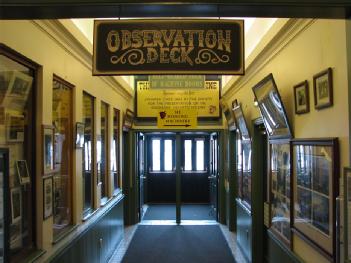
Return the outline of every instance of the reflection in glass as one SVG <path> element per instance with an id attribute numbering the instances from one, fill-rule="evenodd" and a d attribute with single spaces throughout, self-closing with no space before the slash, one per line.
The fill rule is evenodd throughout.
<path id="1" fill-rule="evenodd" d="M 270 162 L 271 184 L 271 194 L 272 198 L 271 203 L 271 226 L 285 241 L 290 242 L 290 143 L 281 143 L 279 144 L 275 143 L 270 145 L 271 151 Z"/>
<path id="2" fill-rule="evenodd" d="M 72 115 L 73 111 L 72 106 L 72 89 L 58 78 L 54 78 L 53 83 L 53 104 L 52 119 L 55 129 L 54 142 L 55 156 L 54 154 L 55 170 L 54 178 L 53 209 L 54 221 L 53 228 L 54 238 L 56 237 L 65 230 L 67 226 L 71 224 L 72 213 L 71 202 L 71 183 L 72 173 L 71 168 L 72 164 L 71 162 L 72 158 L 73 144 L 72 140 L 73 136 L 72 125 Z"/>
<path id="3" fill-rule="evenodd" d="M 243 167 L 242 152 L 242 142 L 241 137 L 239 131 L 237 131 L 237 140 L 236 147 L 237 147 L 236 151 L 237 155 L 236 158 L 237 170 L 238 188 L 238 197 L 241 198 L 243 197 L 242 188 L 243 173 L 242 172 Z"/>
<path id="4" fill-rule="evenodd" d="M 251 141 L 242 141 L 242 177 L 243 175 L 242 182 L 242 198 L 249 207 L 251 207 L 251 152 L 252 154 L 251 147 Z"/>
<path id="5" fill-rule="evenodd" d="M 120 115 L 120 111 L 114 108 L 113 113 L 113 142 L 111 146 L 111 170 L 113 177 L 113 182 L 114 190 L 121 188 L 121 182 L 119 166 L 119 143 L 120 145 L 119 136 L 120 136 L 119 129 Z"/>
<path id="6" fill-rule="evenodd" d="M 201 140 L 196 140 L 196 170 L 199 171 L 203 171 L 204 169 L 204 141 L 203 139 Z"/>
<path id="7" fill-rule="evenodd" d="M 82 164 L 83 170 L 83 209 L 85 215 L 92 209 L 93 187 L 93 158 L 92 160 L 93 154 L 93 149 L 92 147 L 93 143 L 94 129 L 94 98 L 87 93 L 83 93 L 83 101 L 82 120 L 84 124 L 84 142 L 85 140 L 83 151 L 82 150 L 83 160 Z"/>
<path id="8" fill-rule="evenodd" d="M 101 199 L 102 199 L 108 196 L 108 181 L 106 160 L 108 142 L 107 144 L 108 135 L 107 137 L 108 131 L 108 106 L 105 102 L 101 102 L 101 108 L 100 115 L 101 113 L 100 122 L 100 129 L 101 141 L 100 139 L 101 145 L 97 149 L 98 155 L 100 155 L 100 158 L 98 159 L 99 169 L 101 181 Z M 99 142 L 98 140 L 97 143 Z"/>
<path id="9" fill-rule="evenodd" d="M 184 170 L 187 171 L 191 171 L 192 169 L 192 140 L 185 140 L 184 143 Z"/>
<path id="10" fill-rule="evenodd" d="M 293 148 L 295 168 L 294 172 L 296 176 L 297 194 L 295 208 L 296 217 L 303 220 L 302 222 L 309 223 L 319 231 L 329 236 L 331 232 L 330 225 L 330 198 L 332 189 L 330 189 L 332 169 L 333 169 L 333 158 L 332 147 L 328 146 L 306 145 L 294 145 Z M 296 224 L 300 223 L 298 219 Z"/>
<path id="11" fill-rule="evenodd" d="M 152 170 L 155 171 L 160 171 L 160 163 L 161 165 L 160 158 L 160 139 L 152 139 Z"/>
<path id="12" fill-rule="evenodd" d="M 173 167 L 173 163 L 172 162 L 173 158 L 172 153 L 173 155 L 172 146 L 172 140 L 167 140 L 169 139 L 165 140 L 164 141 L 164 170 L 167 171 L 172 171 Z"/>
<path id="13" fill-rule="evenodd" d="M 33 185 L 33 177 L 35 173 L 33 166 L 33 151 L 35 140 L 33 121 L 33 101 L 34 95 L 33 82 L 34 70 L 31 69 L 3 55 L 0 55 L 0 114 L 3 127 L 0 132 L 0 142 L 4 148 L 10 148 L 9 171 L 8 177 L 9 183 L 6 198 L 10 208 L 6 211 L 1 210 L 3 215 L 7 214 L 10 220 L 9 225 L 3 225 L 7 230 L 9 234 L 9 253 L 7 254 L 9 262 L 19 262 L 25 256 L 35 247 L 34 240 L 35 233 L 32 227 L 34 218 L 33 213 Z M 25 160 L 28 166 L 29 176 L 31 177 L 30 182 L 22 185 L 16 168 L 16 160 Z M 11 121 L 13 116 L 21 116 L 22 123 L 20 127 Z"/>

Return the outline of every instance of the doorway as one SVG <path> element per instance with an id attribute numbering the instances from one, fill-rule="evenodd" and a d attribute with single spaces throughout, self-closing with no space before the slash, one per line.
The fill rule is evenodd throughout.
<path id="1" fill-rule="evenodd" d="M 139 197 L 140 218 L 143 222 L 153 220 L 157 220 L 187 223 L 187 221 L 201 220 L 202 221 L 213 221 L 217 220 L 217 200 L 218 160 L 218 143 L 215 134 L 200 132 L 193 133 L 191 132 L 152 132 L 148 133 L 139 133 L 137 146 L 138 158 Z"/>

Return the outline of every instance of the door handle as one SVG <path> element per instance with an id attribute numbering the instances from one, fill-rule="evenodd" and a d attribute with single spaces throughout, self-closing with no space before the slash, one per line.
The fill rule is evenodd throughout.
<path id="1" fill-rule="evenodd" d="M 216 176 L 208 176 L 208 179 L 212 179 L 216 178 Z"/>
<path id="2" fill-rule="evenodd" d="M 148 177 L 143 176 L 139 177 L 142 179 L 146 179 Z"/>

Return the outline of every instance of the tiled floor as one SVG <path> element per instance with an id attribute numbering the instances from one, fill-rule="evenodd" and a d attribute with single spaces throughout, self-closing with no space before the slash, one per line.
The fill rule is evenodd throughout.
<path id="1" fill-rule="evenodd" d="M 111 258 L 109 263 L 120 263 L 126 251 L 138 225 L 130 226 L 126 227 L 124 233 L 124 237 Z M 220 225 L 220 227 L 236 260 L 237 263 L 246 263 L 246 261 L 237 245 L 236 240 L 236 235 L 228 230 L 228 227 L 224 225 Z M 175 221 L 168 220 L 162 221 L 158 220 L 158 221 L 153 222 L 153 220 L 146 221 L 148 222 L 144 221 L 140 224 L 165 225 L 171 225 L 176 224 Z M 188 224 L 192 224 L 192 225 L 196 224 L 200 225 L 213 224 L 213 222 L 199 221 L 192 222 L 182 222 Z"/>

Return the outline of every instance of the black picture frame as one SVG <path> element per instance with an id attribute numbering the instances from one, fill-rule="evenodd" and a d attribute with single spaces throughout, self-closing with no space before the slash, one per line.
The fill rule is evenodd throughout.
<path id="1" fill-rule="evenodd" d="M 250 133 L 248 127 L 247 123 L 244 116 L 241 105 L 239 103 L 237 106 L 233 108 L 233 112 L 235 117 L 236 122 L 236 126 L 239 130 L 241 135 L 242 140 L 247 141 L 251 141 Z"/>
<path id="2" fill-rule="evenodd" d="M 55 132 L 54 126 L 50 125 L 42 125 L 42 135 L 43 155 L 43 174 L 45 175 L 53 173 L 55 168 L 54 159 L 54 130 Z"/>
<path id="3" fill-rule="evenodd" d="M 293 165 L 292 182 L 293 186 L 292 227 L 293 231 L 331 261 L 335 262 L 337 252 L 335 243 L 336 239 L 336 198 L 339 193 L 339 147 L 337 138 L 321 138 L 319 139 L 296 139 L 291 141 Z"/>
<path id="4" fill-rule="evenodd" d="M 53 178 L 54 177 L 51 176 L 43 178 L 43 219 L 45 220 L 52 216 L 53 214 Z"/>
<path id="5" fill-rule="evenodd" d="M 229 131 L 230 130 L 235 130 L 236 128 L 233 112 L 228 106 L 228 104 L 224 100 L 222 97 L 220 100 L 220 105 L 223 113 L 227 121 Z"/>
<path id="6" fill-rule="evenodd" d="M 16 169 L 18 176 L 19 181 L 21 185 L 24 185 L 30 183 L 30 176 L 26 160 L 17 160 L 16 163 Z"/>
<path id="7" fill-rule="evenodd" d="M 295 114 L 302 114 L 307 113 L 310 111 L 309 92 L 309 88 L 308 81 L 306 80 L 294 86 L 294 100 L 295 110 Z"/>
<path id="8" fill-rule="evenodd" d="M 252 89 L 258 104 L 265 127 L 268 135 L 270 139 L 283 138 L 292 138 L 293 136 L 285 109 L 278 90 L 272 73 L 270 73 L 253 87 Z"/>
<path id="9" fill-rule="evenodd" d="M 133 124 L 134 118 L 134 112 L 129 109 L 126 109 L 126 111 L 123 117 L 123 130 L 125 131 L 129 131 L 129 129 L 131 129 Z"/>
<path id="10" fill-rule="evenodd" d="M 313 77 L 314 99 L 315 109 L 322 109 L 330 107 L 333 105 L 333 84 L 332 69 L 328 68 L 314 75 Z"/>
<path id="11" fill-rule="evenodd" d="M 84 147 L 84 143 L 85 139 L 84 138 L 84 134 L 85 124 L 81 122 L 77 122 L 76 125 L 76 131 L 75 144 L 75 148 L 79 149 Z"/>

